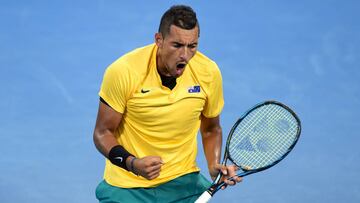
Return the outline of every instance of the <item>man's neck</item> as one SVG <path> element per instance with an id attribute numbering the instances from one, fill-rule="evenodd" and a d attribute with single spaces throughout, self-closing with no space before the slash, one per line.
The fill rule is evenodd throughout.
<path id="1" fill-rule="evenodd" d="M 176 85 L 176 78 L 171 76 L 165 76 L 160 73 L 159 74 L 161 78 L 162 84 L 162 85 L 166 87 L 167 87 L 172 90 Z"/>
<path id="2" fill-rule="evenodd" d="M 167 87 L 172 90 L 176 85 L 176 78 L 171 76 L 167 76 L 168 74 L 167 70 L 166 70 L 165 66 L 162 62 L 161 58 L 159 54 L 159 52 L 157 52 L 156 59 L 156 63 L 157 71 L 160 76 L 162 83 L 163 86 Z"/>
<path id="3" fill-rule="evenodd" d="M 156 56 L 156 65 L 158 73 L 161 75 L 167 76 L 168 74 L 168 73 L 163 62 L 162 61 L 162 60 L 159 54 L 159 49 Z"/>

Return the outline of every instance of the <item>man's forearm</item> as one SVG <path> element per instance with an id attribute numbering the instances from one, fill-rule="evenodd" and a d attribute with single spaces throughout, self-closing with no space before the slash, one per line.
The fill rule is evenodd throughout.
<path id="1" fill-rule="evenodd" d="M 118 143 L 111 131 L 107 130 L 100 131 L 100 130 L 95 129 L 94 136 L 93 135 L 94 143 L 95 145 L 98 150 L 102 154 L 107 158 L 111 149 L 115 146 L 119 144 Z"/>
<path id="2" fill-rule="evenodd" d="M 221 156 L 222 140 L 222 132 L 220 127 L 218 128 L 211 130 L 213 131 L 203 132 L 202 139 L 204 150 L 205 155 L 207 160 L 208 166 L 209 167 L 210 167 L 216 164 L 220 163 Z"/>

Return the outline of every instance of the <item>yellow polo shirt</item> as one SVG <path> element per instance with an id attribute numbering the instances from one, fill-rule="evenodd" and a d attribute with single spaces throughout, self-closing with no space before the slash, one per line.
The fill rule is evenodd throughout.
<path id="1" fill-rule="evenodd" d="M 199 130 L 201 114 L 209 118 L 218 116 L 224 106 L 221 74 L 216 64 L 198 51 L 185 68 L 183 75 L 177 78 L 177 83 L 173 90 L 163 86 L 156 67 L 156 57 L 157 47 L 154 43 L 128 53 L 117 60 L 106 69 L 99 94 L 114 110 L 123 114 L 122 121 L 115 134 L 120 145 L 139 158 L 146 156 L 160 156 L 164 162 L 159 177 L 150 181 L 118 167 L 106 159 L 104 178 L 109 184 L 123 188 L 144 187 L 153 187 L 188 173 L 200 171 L 196 164 L 197 146 L 197 134 Z"/>

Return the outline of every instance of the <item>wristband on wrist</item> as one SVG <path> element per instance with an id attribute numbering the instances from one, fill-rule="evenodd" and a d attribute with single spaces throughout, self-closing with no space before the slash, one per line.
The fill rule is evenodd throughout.
<path id="1" fill-rule="evenodd" d="M 126 161 L 129 156 L 134 156 L 128 152 L 124 147 L 120 145 L 116 145 L 111 149 L 109 153 L 108 158 L 110 161 L 112 163 L 128 171 L 130 171 L 129 170 L 126 165 Z"/>

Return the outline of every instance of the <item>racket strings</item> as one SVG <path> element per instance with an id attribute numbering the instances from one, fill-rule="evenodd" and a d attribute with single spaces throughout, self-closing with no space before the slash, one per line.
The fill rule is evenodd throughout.
<path id="1" fill-rule="evenodd" d="M 261 110 L 267 110 L 263 114 L 260 123 L 256 124 L 258 122 L 249 122 L 248 129 L 253 129 L 253 132 L 257 134 L 256 136 L 263 137 L 259 140 L 257 140 L 257 144 L 259 146 L 258 149 L 262 154 L 262 159 L 256 159 L 256 165 L 262 165 L 263 162 L 269 160 L 273 157 L 275 160 L 279 155 L 285 152 L 281 150 L 281 146 L 285 146 L 280 142 L 283 141 L 284 136 L 269 137 L 269 135 L 274 135 L 274 132 L 279 131 L 278 125 L 274 125 L 271 121 L 280 121 L 281 117 L 281 112 L 279 112 L 280 108 L 275 109 L 269 108 L 264 108 Z M 268 151 L 274 153 L 263 153 Z M 250 127 L 255 125 L 255 127 L 253 128 Z M 261 113 L 259 110 L 258 114 Z M 258 143 L 263 143 L 259 145 Z M 287 148 L 282 148 L 283 150 Z M 269 149 L 274 149 L 270 151 Z"/>
<path id="2" fill-rule="evenodd" d="M 263 128 L 260 134 L 265 135 L 265 133 L 270 133 L 273 135 L 271 139 L 274 139 L 268 143 L 273 145 L 268 147 L 273 149 L 270 153 L 264 153 L 263 161 L 268 161 L 272 159 L 276 159 L 280 158 L 283 154 L 287 152 L 287 150 L 294 140 L 288 136 L 292 135 L 296 135 L 296 130 L 295 125 L 293 125 L 289 126 L 284 119 L 284 116 L 292 116 L 291 114 L 284 109 L 280 108 L 276 108 L 278 109 L 274 109 L 274 114 L 270 114 L 274 117 L 268 120 L 271 122 L 271 120 L 274 124 L 270 126 L 273 128 Z M 293 127 L 293 129 L 289 129 L 289 127 Z M 274 136 L 276 135 L 282 135 L 280 136 Z M 289 133 L 285 132 L 289 131 Z M 260 161 L 259 164 L 261 164 Z"/>
<path id="3" fill-rule="evenodd" d="M 240 166 L 246 166 L 255 169 L 267 166 L 277 160 L 285 154 L 296 138 L 297 130 L 297 122 L 293 115 L 281 106 L 273 104 L 268 104 L 258 108 L 249 113 L 239 124 L 233 133 L 230 144 L 229 149 L 230 156 L 235 163 Z"/>
<path id="4" fill-rule="evenodd" d="M 273 135 L 274 131 L 272 127 L 277 125 L 272 125 L 271 121 L 277 120 L 279 119 L 277 115 L 281 114 L 275 110 L 271 111 L 275 113 L 276 114 L 272 114 L 272 118 L 269 118 L 269 116 L 268 112 L 264 112 L 264 115 L 262 119 L 256 126 L 254 121 L 248 123 L 250 124 L 249 129 L 251 129 L 250 125 L 251 126 L 255 125 L 255 127 L 253 128 L 253 132 L 257 134 L 257 136 L 261 135 L 261 139 L 257 140 L 258 151 L 262 152 L 261 154 L 257 153 L 254 154 L 261 155 L 263 156 L 257 156 L 257 160 L 256 158 L 254 163 L 256 168 L 263 166 L 267 161 L 271 160 L 271 158 L 275 159 L 279 156 L 277 155 L 285 153 L 282 151 L 280 143 L 282 137 L 269 137 L 270 136 L 268 135 Z M 264 108 L 266 110 L 273 110 L 270 108 L 266 109 Z M 272 153 L 265 153 L 267 152 L 274 152 Z M 274 149 L 270 151 L 269 150 L 269 149 Z M 265 136 L 269 136 L 267 137 L 263 137 Z"/>

